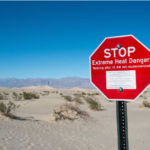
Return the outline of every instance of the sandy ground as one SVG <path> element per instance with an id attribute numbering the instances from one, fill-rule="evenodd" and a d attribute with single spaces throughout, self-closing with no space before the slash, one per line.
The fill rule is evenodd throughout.
<path id="1" fill-rule="evenodd" d="M 96 90 L 91 90 L 75 88 L 71 89 L 54 89 L 50 87 L 37 87 L 15 88 L 4 88 L 0 87 L 0 93 L 4 92 L 9 93 L 8 100 L 1 100 L 0 102 L 8 103 L 6 102 L 11 101 L 20 106 L 15 113 L 15 114 L 23 119 L 17 120 L 12 120 L 2 117 L 0 119 L 0 150 L 117 150 L 117 136 L 116 113 L 116 102 L 109 102 L 101 95 L 95 96 L 104 107 L 104 111 L 94 112 L 96 111 L 90 111 L 86 103 L 83 104 L 80 108 L 87 111 L 91 117 L 87 121 L 80 120 L 72 121 L 62 121 L 57 123 L 51 120 L 50 117 L 54 109 L 58 109 L 61 104 L 65 103 L 64 98 L 60 96 L 60 92 L 64 95 L 73 95 L 73 93 L 77 93 L 81 92 L 92 93 L 99 92 Z M 150 109 L 143 108 L 139 108 L 139 106 L 145 98 L 144 97 L 150 98 L 150 92 L 148 91 L 141 97 L 134 102 L 127 103 L 128 115 L 128 123 L 129 145 L 129 150 L 150 150 Z M 21 101 L 12 100 L 12 92 L 20 93 L 24 91 L 31 92 L 35 91 L 37 93 L 44 93 L 41 91 L 58 91 L 58 93 L 52 93 L 44 96 L 40 95 L 40 99 L 32 100 L 19 100 Z"/>

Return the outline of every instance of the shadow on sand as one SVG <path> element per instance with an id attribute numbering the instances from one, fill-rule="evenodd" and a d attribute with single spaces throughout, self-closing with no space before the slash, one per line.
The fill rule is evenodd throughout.
<path id="1" fill-rule="evenodd" d="M 34 117 L 22 117 L 14 116 L 10 119 L 14 120 L 27 121 L 33 121 L 37 122 L 41 120 L 35 120 Z"/>

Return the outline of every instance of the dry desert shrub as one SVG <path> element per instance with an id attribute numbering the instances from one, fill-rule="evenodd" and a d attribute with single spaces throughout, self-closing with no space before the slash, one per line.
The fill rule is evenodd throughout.
<path id="1" fill-rule="evenodd" d="M 144 108 L 145 107 L 150 108 L 150 102 L 149 102 L 145 100 L 146 101 L 143 101 Z"/>
<path id="2" fill-rule="evenodd" d="M 64 96 L 63 96 L 66 101 L 71 102 L 72 101 L 72 97 L 68 95 Z"/>
<path id="3" fill-rule="evenodd" d="M 56 111 L 55 109 L 53 115 L 55 119 L 55 121 L 63 120 L 67 119 L 69 120 L 73 120 L 71 121 L 78 119 L 86 119 L 90 117 L 88 113 L 85 111 L 83 111 L 78 107 L 70 103 L 71 104 L 66 103 L 60 106 L 60 110 Z"/>
<path id="4" fill-rule="evenodd" d="M 84 92 L 82 92 L 82 95 L 86 95 L 86 93 Z"/>
<path id="5" fill-rule="evenodd" d="M 94 96 L 96 94 L 92 93 L 87 93 L 88 96 Z"/>
<path id="6" fill-rule="evenodd" d="M 78 105 L 83 104 L 82 99 L 81 101 L 80 96 L 76 96 L 75 95 L 74 100 L 77 106 Z"/>
<path id="7" fill-rule="evenodd" d="M 87 93 L 88 96 L 92 96 L 99 95 L 101 93 Z"/>
<path id="8" fill-rule="evenodd" d="M 4 97 L 0 92 L 0 100 L 3 100 L 4 98 Z"/>
<path id="9" fill-rule="evenodd" d="M 14 103 L 9 101 L 9 103 L 5 104 L 2 102 L 0 104 L 0 111 L 2 115 L 10 118 L 14 118 L 14 114 L 13 113 L 16 109 L 17 108 L 20 106 L 15 104 Z"/>
<path id="10" fill-rule="evenodd" d="M 145 94 L 149 91 L 144 91 L 144 95 Z"/>
<path id="11" fill-rule="evenodd" d="M 102 109 L 102 105 L 94 98 L 92 97 L 85 97 L 86 102 L 89 104 L 89 108 L 92 110 L 94 110 L 98 111 Z"/>
<path id="12" fill-rule="evenodd" d="M 9 95 L 9 93 L 7 93 L 3 92 L 4 95 Z"/>
<path id="13" fill-rule="evenodd" d="M 15 100 L 21 100 L 22 98 L 22 93 L 16 94 L 18 93 L 14 92 L 12 94 L 12 98 Z"/>
<path id="14" fill-rule="evenodd" d="M 12 97 L 14 100 L 18 100 L 25 99 L 23 100 L 35 99 L 39 99 L 39 94 L 38 96 L 35 92 L 33 93 L 29 92 L 25 92 L 17 94 L 18 93 L 14 92 L 12 93 Z"/>
<path id="15" fill-rule="evenodd" d="M 3 94 L 0 93 L 0 100 L 7 100 L 7 95 Z"/>
<path id="16" fill-rule="evenodd" d="M 80 97 L 84 97 L 84 94 L 76 93 L 75 93 L 72 95 Z"/>
<path id="17" fill-rule="evenodd" d="M 18 99 L 18 94 L 15 92 L 12 93 L 12 98 L 16 100 Z"/>
<path id="18" fill-rule="evenodd" d="M 60 93 L 60 96 L 63 97 L 64 97 L 63 93 Z"/>
<path id="19" fill-rule="evenodd" d="M 23 92 L 23 97 L 25 100 L 34 99 L 39 99 L 41 97 L 35 93 L 27 92 Z"/>
<path id="20" fill-rule="evenodd" d="M 50 93 L 50 91 L 42 91 L 44 92 L 43 97 L 45 95 L 49 95 Z"/>
<path id="21" fill-rule="evenodd" d="M 95 93 L 95 95 L 100 95 L 100 93 Z"/>

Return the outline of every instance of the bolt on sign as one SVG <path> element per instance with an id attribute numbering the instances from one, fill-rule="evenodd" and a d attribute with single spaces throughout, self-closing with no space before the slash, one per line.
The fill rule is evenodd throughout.
<path id="1" fill-rule="evenodd" d="M 132 35 L 128 35 L 126 36 L 122 36 L 105 38 L 95 51 L 93 53 L 90 57 L 90 65 L 91 83 L 102 92 L 105 97 L 109 100 L 115 100 L 132 101 L 136 99 L 148 86 L 150 83 L 150 52 L 148 48 Z"/>

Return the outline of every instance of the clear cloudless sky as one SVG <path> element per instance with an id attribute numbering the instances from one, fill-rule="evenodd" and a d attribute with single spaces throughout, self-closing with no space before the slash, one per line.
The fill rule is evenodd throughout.
<path id="1" fill-rule="evenodd" d="M 89 57 L 92 53 L 102 41 L 106 37 L 124 35 L 132 34 L 150 49 L 150 1 L 144 2 L 134 1 L 136 2 L 123 2 L 119 1 L 113 2 L 101 2 L 103 1 L 95 2 L 57 2 L 48 1 L 50 2 L 1 2 L 0 3 L 0 78 L 52 78 L 73 77 L 73 76 L 86 78 L 90 78 L 89 65 Z"/>

